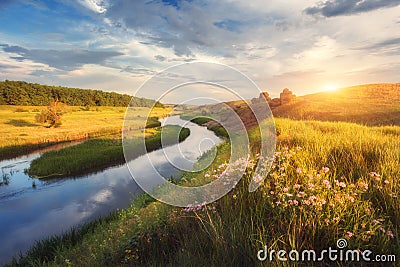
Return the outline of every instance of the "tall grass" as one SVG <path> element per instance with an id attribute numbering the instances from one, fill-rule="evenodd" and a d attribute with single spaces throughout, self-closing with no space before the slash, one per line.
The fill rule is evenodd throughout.
<path id="1" fill-rule="evenodd" d="M 338 238 L 347 238 L 349 249 L 371 250 L 375 253 L 399 255 L 400 249 L 399 231 L 400 209 L 398 198 L 400 189 L 397 179 L 400 173 L 399 127 L 368 127 L 355 124 L 311 121 L 294 121 L 287 119 L 277 119 L 278 144 L 271 172 L 263 176 L 264 182 L 256 192 L 249 193 L 248 186 L 252 176 L 252 165 L 247 166 L 245 177 L 229 194 L 210 205 L 184 209 L 170 207 L 144 196 L 137 202 L 142 203 L 121 212 L 116 220 L 106 226 L 100 227 L 74 247 L 60 250 L 50 265 L 61 265 L 67 261 L 74 265 L 92 266 L 101 265 L 166 266 L 264 266 L 270 262 L 259 262 L 256 253 L 267 245 L 270 250 L 313 249 L 317 251 L 331 247 L 335 248 Z M 185 185 L 203 184 L 212 180 L 220 173 L 229 158 L 230 144 L 226 142 L 219 146 L 217 158 L 208 169 L 199 173 L 184 174 L 180 182 Z M 347 265 L 351 263 L 327 261 L 319 264 L 330 265 Z M 313 266 L 314 262 L 293 262 L 296 266 Z M 289 266 L 289 262 L 280 262 L 275 258 L 271 264 Z M 253 155 L 253 163 L 262 160 Z M 257 133 L 251 133 L 252 139 L 257 139 Z"/>

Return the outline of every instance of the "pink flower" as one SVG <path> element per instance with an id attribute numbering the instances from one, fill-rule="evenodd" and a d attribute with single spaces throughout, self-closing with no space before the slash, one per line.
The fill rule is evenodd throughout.
<path id="1" fill-rule="evenodd" d="M 293 200 L 293 204 L 296 205 L 300 204 L 299 203 L 297 200 Z"/>
<path id="2" fill-rule="evenodd" d="M 389 230 L 387 233 L 390 238 L 394 238 L 394 236 L 393 232 Z"/>
<path id="3" fill-rule="evenodd" d="M 297 173 L 300 174 L 302 173 L 302 170 L 299 166 L 296 170 Z"/>
<path id="4" fill-rule="evenodd" d="M 349 238 L 351 238 L 353 235 L 353 233 L 349 231 L 346 232 L 346 233 Z"/>
<path id="5" fill-rule="evenodd" d="M 387 180 L 384 181 L 385 184 L 389 184 L 389 181 Z"/>
<path id="6" fill-rule="evenodd" d="M 327 180 L 325 180 L 322 182 L 325 187 L 327 188 L 331 188 L 330 182 Z"/>
<path id="7" fill-rule="evenodd" d="M 274 191 L 270 191 L 270 194 L 273 195 L 276 193 Z"/>
<path id="8" fill-rule="evenodd" d="M 289 191 L 289 189 L 285 187 L 283 190 L 285 193 Z"/>
<path id="9" fill-rule="evenodd" d="M 254 176 L 253 179 L 254 182 L 259 183 L 263 180 L 263 177 L 260 175 L 258 174 Z"/>
<path id="10" fill-rule="evenodd" d="M 327 167 L 323 167 L 322 169 L 324 173 L 330 172 L 328 171 L 331 170 Z"/>
<path id="11" fill-rule="evenodd" d="M 314 188 L 315 187 L 314 184 L 310 183 L 308 183 L 308 187 L 310 190 Z"/>
<path id="12" fill-rule="evenodd" d="M 336 185 L 342 188 L 345 188 L 346 186 L 347 185 L 343 182 L 336 181 Z"/>
<path id="13" fill-rule="evenodd" d="M 295 184 L 294 187 L 295 189 L 299 189 L 300 187 L 300 185 L 299 184 Z"/>
<path id="14" fill-rule="evenodd" d="M 210 174 L 206 173 L 205 176 L 207 178 L 211 177 L 210 176 Z"/>

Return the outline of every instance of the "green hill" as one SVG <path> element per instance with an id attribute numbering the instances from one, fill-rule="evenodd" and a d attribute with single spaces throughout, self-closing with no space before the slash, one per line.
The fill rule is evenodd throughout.
<path id="1" fill-rule="evenodd" d="M 71 106 L 128 106 L 131 102 L 131 106 L 140 107 L 152 107 L 156 101 L 148 99 L 135 97 L 125 94 L 120 94 L 113 92 L 105 92 L 98 90 L 93 90 L 73 88 L 58 86 L 50 86 L 24 82 L 22 81 L 12 81 L 6 80 L 0 83 L 0 105 L 13 105 L 36 106 L 44 106 L 49 104 L 49 102 L 57 98 L 62 102 Z M 157 107 L 162 107 L 161 103 L 157 102 Z"/>
<path id="2" fill-rule="evenodd" d="M 277 117 L 286 117 L 294 119 L 309 119 L 327 121 L 341 121 L 354 122 L 369 125 L 400 125 L 400 83 L 395 84 L 376 84 L 362 85 L 338 89 L 333 91 L 323 92 L 297 97 L 296 100 L 290 103 L 273 108 L 273 114 Z"/>

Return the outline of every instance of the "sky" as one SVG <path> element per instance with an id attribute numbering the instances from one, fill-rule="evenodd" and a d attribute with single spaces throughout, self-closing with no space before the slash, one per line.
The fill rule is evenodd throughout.
<path id="1" fill-rule="evenodd" d="M 333 0 L 323 1 L 301 0 L 217 0 L 149 0 L 145 1 L 135 0 L 0 0 L 0 80 L 21 80 L 43 84 L 96 89 L 133 94 L 143 83 L 162 70 L 186 62 L 213 62 L 231 66 L 250 78 L 262 90 L 276 96 L 286 87 L 299 95 L 341 87 L 362 84 L 400 81 L 400 0 Z M 255 97 L 254 91 L 240 88 L 240 94 L 245 98 Z M 191 95 L 191 89 L 183 90 L 179 93 Z M 156 92 L 144 92 L 144 96 L 152 97 Z"/>

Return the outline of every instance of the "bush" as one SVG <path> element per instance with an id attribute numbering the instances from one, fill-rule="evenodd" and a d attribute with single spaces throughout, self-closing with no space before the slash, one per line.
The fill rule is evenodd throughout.
<path id="1" fill-rule="evenodd" d="M 64 104 L 57 99 L 56 100 L 51 102 L 47 107 L 47 108 L 40 113 L 35 116 L 35 121 L 42 124 L 47 123 L 49 123 L 49 128 L 54 127 L 56 128 L 62 125 L 61 118 L 62 116 L 65 112 L 65 104 Z"/>

